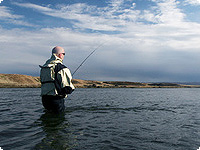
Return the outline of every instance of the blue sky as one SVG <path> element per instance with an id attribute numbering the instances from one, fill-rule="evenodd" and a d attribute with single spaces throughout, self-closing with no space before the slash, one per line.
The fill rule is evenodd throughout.
<path id="1" fill-rule="evenodd" d="M 93 50 L 101 44 L 104 43 L 86 62 L 76 73 L 74 78 L 90 80 L 102 80 L 106 81 L 110 80 L 148 82 L 200 82 L 200 41 L 200 0 L 105 0 L 27 0 L 0 0 L 0 43 L 1 47 L 0 54 L 1 73 L 15 73 L 39 76 L 39 69 L 38 65 L 43 63 L 50 57 L 52 48 L 57 45 L 64 47 L 66 51 L 64 63 L 73 72 L 79 65 L 89 54 Z"/>

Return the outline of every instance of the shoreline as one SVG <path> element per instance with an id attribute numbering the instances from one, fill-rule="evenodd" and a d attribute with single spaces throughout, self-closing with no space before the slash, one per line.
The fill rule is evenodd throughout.
<path id="1" fill-rule="evenodd" d="M 117 81 L 97 81 L 89 80 L 73 79 L 72 81 L 75 87 L 78 88 L 200 88 L 200 85 L 188 85 L 172 83 L 165 82 L 157 83 L 145 83 L 137 82 Z M 0 74 L 0 88 L 39 88 L 41 87 L 40 78 L 26 75 L 14 74 Z"/>

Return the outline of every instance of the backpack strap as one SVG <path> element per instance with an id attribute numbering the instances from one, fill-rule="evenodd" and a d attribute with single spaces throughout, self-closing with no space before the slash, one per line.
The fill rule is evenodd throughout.
<path id="1" fill-rule="evenodd" d="M 41 82 L 42 84 L 49 83 L 55 83 L 55 81 L 44 81 L 46 82 Z"/>

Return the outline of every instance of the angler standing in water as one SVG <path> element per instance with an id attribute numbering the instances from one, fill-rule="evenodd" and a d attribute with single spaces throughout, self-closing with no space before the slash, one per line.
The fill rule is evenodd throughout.
<path id="1" fill-rule="evenodd" d="M 63 112 L 65 108 L 64 102 L 64 98 L 66 98 L 67 94 L 71 94 L 74 90 L 75 88 L 72 83 L 71 80 L 72 80 L 72 76 L 69 69 L 64 65 L 63 66 L 63 61 L 65 54 L 65 50 L 61 47 L 57 46 L 52 49 L 52 54 L 51 58 L 47 60 L 45 64 L 43 66 L 39 66 L 41 67 L 40 75 L 41 85 L 41 89 L 42 103 L 45 108 L 49 111 L 55 112 L 56 113 Z"/>

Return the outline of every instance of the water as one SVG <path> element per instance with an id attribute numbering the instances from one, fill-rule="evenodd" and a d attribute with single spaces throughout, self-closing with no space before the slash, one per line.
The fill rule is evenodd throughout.
<path id="1" fill-rule="evenodd" d="M 66 110 L 63 114 L 57 115 L 45 112 L 42 105 L 40 95 L 40 89 L 22 88 L 16 89 L 0 89 L 0 147 L 4 150 L 81 150 L 85 149 L 90 150 L 197 150 L 200 146 L 200 89 L 112 89 L 78 89 L 65 101 Z"/>

